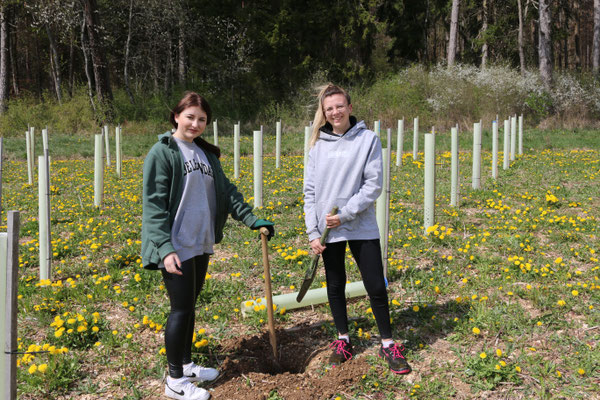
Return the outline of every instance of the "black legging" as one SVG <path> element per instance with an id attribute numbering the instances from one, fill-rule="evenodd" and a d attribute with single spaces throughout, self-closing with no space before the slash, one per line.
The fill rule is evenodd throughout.
<path id="1" fill-rule="evenodd" d="M 351 240 L 347 241 L 361 274 L 365 288 L 369 296 L 371 307 L 382 339 L 392 339 L 387 291 L 384 277 L 379 238 L 373 240 Z M 327 243 L 326 248 L 322 254 L 326 272 L 327 290 L 328 299 L 336 327 L 340 334 L 348 334 L 348 327 L 345 292 L 346 281 L 345 260 L 346 241 L 331 243 Z"/>
<path id="2" fill-rule="evenodd" d="M 205 254 L 182 262 L 181 268 L 183 275 L 172 274 L 163 269 L 161 270 L 166 289 L 169 296 L 171 309 L 165 328 L 165 344 L 169 373 L 172 378 L 183 378 L 183 364 L 191 363 L 191 350 L 195 319 L 195 304 L 204 282 L 209 260 L 209 256 Z"/>

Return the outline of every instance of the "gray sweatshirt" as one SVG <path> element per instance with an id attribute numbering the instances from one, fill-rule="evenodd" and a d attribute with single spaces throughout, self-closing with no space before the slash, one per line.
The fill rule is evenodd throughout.
<path id="1" fill-rule="evenodd" d="M 381 142 L 375 133 L 367 129 L 365 123 L 361 121 L 348 130 L 345 134 L 340 136 L 321 130 L 319 138 L 309 153 L 304 189 L 305 203 L 304 208 L 307 233 L 310 241 L 320 237 L 326 226 L 325 217 L 333 206 L 338 206 L 341 226 L 330 230 L 327 242 L 337 242 L 345 240 L 363 240 L 380 238 L 376 218 L 374 204 L 382 189 L 383 176 Z"/>
<path id="2" fill-rule="evenodd" d="M 216 210 L 216 195 L 213 171 L 204 152 L 197 144 L 174 138 L 180 150 L 184 164 L 183 169 L 183 193 L 176 213 L 171 232 L 171 242 L 181 262 L 202 254 L 213 254 L 213 246 L 215 242 L 215 235 L 214 230 Z M 164 264 L 162 260 L 157 267 L 164 268 Z"/>

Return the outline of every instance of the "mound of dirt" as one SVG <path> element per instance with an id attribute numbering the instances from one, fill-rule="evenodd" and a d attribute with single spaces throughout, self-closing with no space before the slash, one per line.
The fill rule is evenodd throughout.
<path id="1" fill-rule="evenodd" d="M 328 345 L 331 339 L 320 330 L 308 327 L 302 327 L 291 331 L 277 330 L 278 359 L 274 359 L 267 331 L 257 336 L 240 337 L 224 341 L 219 351 L 225 358 L 221 366 L 222 376 L 209 388 L 215 399 L 267 399 L 270 393 L 274 391 L 287 400 L 330 399 L 337 393 L 347 392 L 349 388 L 359 382 L 362 376 L 368 372 L 369 366 L 363 357 L 356 357 L 338 367 L 325 369 L 330 352 Z"/>

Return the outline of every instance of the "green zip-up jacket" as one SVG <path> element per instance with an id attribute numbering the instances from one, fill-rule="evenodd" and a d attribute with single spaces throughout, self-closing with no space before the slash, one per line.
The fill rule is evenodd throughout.
<path id="1" fill-rule="evenodd" d="M 143 173 L 143 205 L 142 228 L 142 242 L 141 255 L 144 268 L 151 269 L 157 269 L 161 260 L 170 253 L 176 252 L 171 242 L 171 230 L 183 191 L 183 178 L 184 166 L 180 151 L 176 142 L 172 139 L 171 132 L 167 132 L 159 136 L 158 142 L 151 148 L 144 162 Z M 219 243 L 223 238 L 223 229 L 229 214 L 235 219 L 250 227 L 254 224 L 257 218 L 252 212 L 252 207 L 245 202 L 243 196 L 224 174 L 218 156 L 209 151 L 204 151 L 213 170 L 216 195 L 215 243 Z M 203 143 L 198 138 L 194 141 L 203 149 Z"/>

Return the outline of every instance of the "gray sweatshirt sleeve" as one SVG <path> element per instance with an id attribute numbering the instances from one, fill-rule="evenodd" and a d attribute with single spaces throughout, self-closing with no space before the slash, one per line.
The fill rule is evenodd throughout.
<path id="1" fill-rule="evenodd" d="M 383 181 L 382 149 L 380 140 L 377 136 L 373 136 L 369 153 L 364 169 L 362 177 L 363 182 L 358 192 L 351 197 L 345 206 L 341 208 L 339 215 L 340 221 L 342 224 L 352 220 L 361 212 L 372 206 L 381 193 Z"/>
<path id="2" fill-rule="evenodd" d="M 315 161 L 314 156 L 315 152 L 313 147 L 309 153 L 304 182 L 304 204 L 305 222 L 307 229 L 307 234 L 310 242 L 311 241 L 322 236 L 318 229 L 318 221 L 316 213 L 315 186 L 314 176 L 315 170 Z"/>

